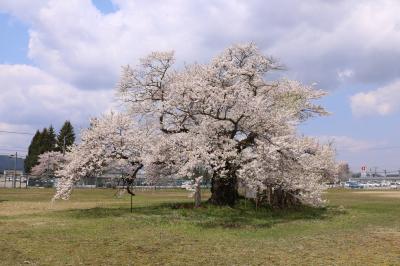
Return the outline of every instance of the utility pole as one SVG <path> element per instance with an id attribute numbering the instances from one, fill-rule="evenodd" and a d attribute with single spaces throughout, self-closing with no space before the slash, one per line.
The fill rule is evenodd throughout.
<path id="1" fill-rule="evenodd" d="M 14 169 L 13 185 L 13 188 L 16 188 L 16 179 L 17 173 L 16 175 L 17 161 L 17 151 L 15 154 Z"/>

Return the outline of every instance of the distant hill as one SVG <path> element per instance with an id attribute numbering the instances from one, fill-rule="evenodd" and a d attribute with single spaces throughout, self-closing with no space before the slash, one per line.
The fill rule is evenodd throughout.
<path id="1" fill-rule="evenodd" d="M 14 168 L 15 158 L 5 155 L 0 155 L 0 174 L 4 174 L 4 170 L 14 170 Z M 17 165 L 16 169 L 22 171 L 24 170 L 24 159 L 20 158 L 18 158 L 17 161 Z"/>

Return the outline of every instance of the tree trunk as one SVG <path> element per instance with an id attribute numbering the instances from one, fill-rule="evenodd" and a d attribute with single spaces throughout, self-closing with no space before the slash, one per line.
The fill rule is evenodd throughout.
<path id="1" fill-rule="evenodd" d="M 214 176 L 212 179 L 211 188 L 211 192 L 212 194 L 210 200 L 209 198 L 209 202 L 215 205 L 225 205 L 234 206 L 238 198 L 237 183 L 237 178 L 235 177 L 229 177 L 221 178 Z"/>
<path id="2" fill-rule="evenodd" d="M 278 208 L 282 209 L 289 208 L 301 205 L 301 202 L 294 196 L 299 192 L 295 191 L 286 191 L 279 187 L 277 187 L 270 191 L 271 194 L 270 199 L 271 197 L 270 206 L 274 208 Z"/>

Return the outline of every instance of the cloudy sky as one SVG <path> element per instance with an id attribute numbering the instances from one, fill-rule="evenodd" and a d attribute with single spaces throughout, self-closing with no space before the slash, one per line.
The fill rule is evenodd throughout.
<path id="1" fill-rule="evenodd" d="M 87 125 L 88 118 L 115 107 L 113 90 L 118 79 L 121 65 L 136 64 L 139 58 L 154 50 L 175 50 L 178 63 L 205 62 L 230 44 L 253 41 L 266 53 L 279 59 L 288 69 L 280 75 L 309 84 L 316 83 L 318 88 L 327 90 L 330 94 L 321 102 L 333 114 L 327 118 L 313 119 L 300 128 L 302 133 L 318 137 L 323 141 L 334 140 L 338 153 L 338 159 L 348 161 L 355 171 L 362 165 L 397 171 L 400 167 L 400 15 L 400 2 L 396 0 L 311 0 L 307 1 L 285 0 L 218 0 L 214 1 L 162 0 L 147 1 L 143 0 L 0 0 L 0 130 L 31 132 L 52 124 L 58 129 L 65 119 L 70 119 L 78 130 Z M 7 154 L 15 150 L 23 154 L 29 144 L 31 136 L 0 133 L 0 154 Z"/>

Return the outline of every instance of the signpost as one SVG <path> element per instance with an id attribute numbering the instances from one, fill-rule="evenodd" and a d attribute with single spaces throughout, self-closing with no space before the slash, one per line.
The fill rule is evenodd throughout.
<path id="1" fill-rule="evenodd" d="M 365 165 L 361 167 L 361 178 L 366 178 L 367 176 L 367 172 L 366 171 L 367 167 Z"/>

